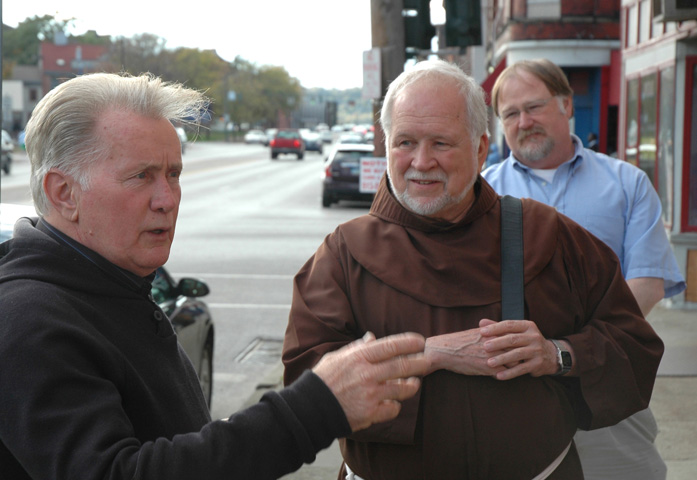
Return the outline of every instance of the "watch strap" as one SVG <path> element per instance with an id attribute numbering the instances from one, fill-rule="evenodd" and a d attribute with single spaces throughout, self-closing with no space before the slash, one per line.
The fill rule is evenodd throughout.
<path id="1" fill-rule="evenodd" d="M 562 343 L 557 340 L 551 339 L 550 341 L 553 343 L 557 350 L 557 358 L 559 369 L 553 376 L 562 376 L 566 374 L 571 370 L 572 366 L 572 358 L 570 353 Z"/>

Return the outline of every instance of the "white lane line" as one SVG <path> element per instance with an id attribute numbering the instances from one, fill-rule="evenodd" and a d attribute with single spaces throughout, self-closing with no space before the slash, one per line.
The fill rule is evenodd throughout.
<path id="1" fill-rule="evenodd" d="M 276 309 L 289 310 L 291 306 L 290 305 L 268 304 L 242 304 L 220 303 L 207 303 L 209 307 L 213 308 L 230 309 Z"/>

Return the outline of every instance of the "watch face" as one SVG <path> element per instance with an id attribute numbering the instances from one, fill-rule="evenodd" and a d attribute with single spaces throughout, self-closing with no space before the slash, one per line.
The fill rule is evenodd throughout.
<path id="1" fill-rule="evenodd" d="M 571 369 L 572 365 L 572 358 L 570 352 L 563 350 L 561 352 L 562 369 L 568 371 Z"/>

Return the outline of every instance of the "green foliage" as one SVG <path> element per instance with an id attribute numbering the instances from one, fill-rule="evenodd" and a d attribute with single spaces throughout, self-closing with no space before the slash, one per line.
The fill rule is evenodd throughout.
<path id="1" fill-rule="evenodd" d="M 227 62 L 219 57 L 215 51 L 189 48 L 166 49 L 166 40 L 154 34 L 144 33 L 129 38 L 100 36 L 93 30 L 77 36 L 68 36 L 68 40 L 73 43 L 109 45 L 108 61 L 101 66 L 104 71 L 128 72 L 134 75 L 149 72 L 168 81 L 183 83 L 187 86 L 204 92 L 212 101 L 213 114 L 217 117 L 228 115 L 235 124 L 246 123 L 256 126 L 269 127 L 276 125 L 279 115 L 287 116 L 302 103 L 303 89 L 298 80 L 290 76 L 284 67 L 267 65 L 259 66 L 240 57 L 235 58 L 233 62 Z M 10 76 L 13 64 L 37 65 L 41 41 L 53 41 L 57 34 L 66 35 L 74 20 L 57 21 L 53 16 L 47 16 L 27 18 L 14 29 L 3 25 L 3 37 L 2 52 L 4 63 L 3 77 Z M 322 90 L 323 99 L 337 101 L 339 122 L 344 123 L 370 123 L 373 119 L 371 102 L 360 99 L 361 89 L 345 90 Z M 234 98 L 229 98 L 229 92 L 234 92 Z"/>
<path id="2" fill-rule="evenodd" d="M 58 34 L 66 34 L 72 27 L 75 19 L 63 20 L 57 20 L 48 14 L 41 17 L 37 16 L 27 18 L 15 28 L 10 27 L 3 24 L 2 28 L 3 36 L 2 40 L 3 78 L 10 77 L 13 65 L 36 65 L 38 61 L 41 41 L 53 41 Z M 110 44 L 110 38 L 98 35 L 93 30 L 80 35 L 67 37 L 71 42 L 95 45 L 106 45 Z"/>
<path id="3" fill-rule="evenodd" d="M 46 15 L 42 17 L 35 16 L 28 18 L 19 24 L 16 28 L 12 28 L 5 25 L 2 26 L 3 34 L 2 51 L 3 61 L 8 61 L 14 64 L 23 65 L 34 65 L 38 63 L 39 51 L 39 46 L 41 41 L 52 41 L 57 30 L 64 31 L 71 22 L 70 20 L 61 22 L 56 20 L 52 16 Z"/>

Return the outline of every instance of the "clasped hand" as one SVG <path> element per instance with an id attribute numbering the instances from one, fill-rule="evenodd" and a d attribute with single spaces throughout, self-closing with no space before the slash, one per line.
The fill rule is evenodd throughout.
<path id="1" fill-rule="evenodd" d="M 482 318 L 478 328 L 431 337 L 427 339 L 425 353 L 431 364 L 429 373 L 439 369 L 444 369 L 466 375 L 479 375 L 492 376 L 499 380 L 507 380 L 527 374 L 535 377 L 553 374 L 558 370 L 555 346 L 543 336 L 534 322 L 523 320 L 509 320 L 498 322 Z"/>

